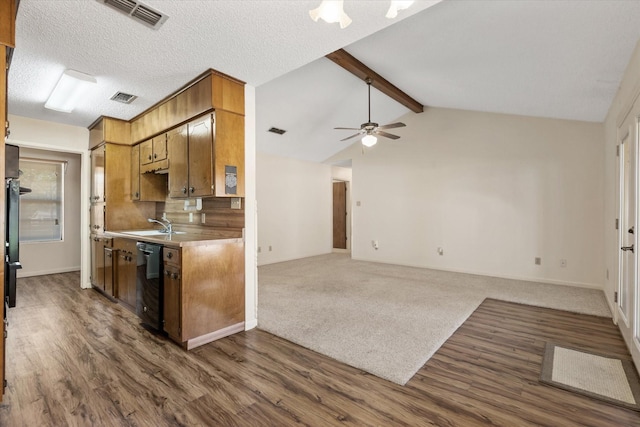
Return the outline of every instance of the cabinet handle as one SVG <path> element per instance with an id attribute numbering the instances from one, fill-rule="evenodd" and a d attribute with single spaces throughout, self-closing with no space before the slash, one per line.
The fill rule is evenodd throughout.
<path id="1" fill-rule="evenodd" d="M 178 275 L 177 273 L 173 273 L 171 278 L 174 280 L 178 279 Z"/>
<path id="2" fill-rule="evenodd" d="M 195 189 L 194 187 L 190 187 L 190 189 L 189 189 L 192 194 L 194 193 Z"/>
<path id="3" fill-rule="evenodd" d="M 152 156 L 150 154 L 148 157 L 148 160 L 152 160 Z"/>
<path id="4" fill-rule="evenodd" d="M 136 199 L 137 198 L 139 198 L 139 194 L 137 191 L 135 194 Z"/>
<path id="5" fill-rule="evenodd" d="M 155 159 L 157 158 L 157 154 L 155 152 L 153 155 L 154 160 Z"/>
<path id="6" fill-rule="evenodd" d="M 168 278 L 171 274 L 171 272 L 167 270 L 166 272 L 165 270 L 165 274 Z"/>
<path id="7" fill-rule="evenodd" d="M 185 187 L 182 188 L 182 193 L 185 194 L 187 194 L 187 188 Z"/>
<path id="8" fill-rule="evenodd" d="M 168 252 L 167 254 L 167 258 L 171 259 L 173 257 L 173 253 L 172 252 Z"/>

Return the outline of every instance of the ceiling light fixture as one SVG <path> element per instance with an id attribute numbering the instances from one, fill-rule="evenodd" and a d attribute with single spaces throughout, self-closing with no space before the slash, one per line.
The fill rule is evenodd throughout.
<path id="1" fill-rule="evenodd" d="M 361 141 L 363 145 L 367 147 L 371 147 L 375 145 L 377 143 L 377 139 L 374 135 L 370 134 L 368 134 L 364 136 Z"/>
<path id="2" fill-rule="evenodd" d="M 309 11 L 311 19 L 317 22 L 319 18 L 323 19 L 326 23 L 331 23 L 340 22 L 340 28 L 343 29 L 350 25 L 352 21 L 344 11 L 343 6 L 343 0 L 323 0 L 318 8 Z"/>
<path id="3" fill-rule="evenodd" d="M 67 113 L 72 112 L 77 103 L 91 84 L 97 84 L 95 77 L 73 70 L 66 70 L 60 78 L 45 104 L 45 108 Z"/>
<path id="4" fill-rule="evenodd" d="M 389 10 L 385 16 L 391 19 L 397 17 L 398 11 L 406 9 L 410 7 L 414 2 L 413 0 L 392 0 Z"/>

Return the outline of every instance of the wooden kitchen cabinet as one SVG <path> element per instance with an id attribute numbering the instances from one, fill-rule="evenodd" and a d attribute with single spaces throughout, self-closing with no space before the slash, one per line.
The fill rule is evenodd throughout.
<path id="1" fill-rule="evenodd" d="M 136 241 L 127 239 L 114 239 L 113 249 L 117 251 L 116 274 L 115 287 L 117 291 L 117 297 L 127 308 L 136 313 L 137 293 L 137 254 Z"/>
<path id="2" fill-rule="evenodd" d="M 132 147 L 131 152 L 131 198 L 135 201 L 165 201 L 167 194 L 167 178 L 166 174 L 162 175 L 151 173 L 141 173 L 141 153 L 142 143 Z"/>
<path id="3" fill-rule="evenodd" d="M 244 330 L 244 246 L 242 242 L 204 245 L 185 246 L 181 248 L 164 247 L 163 251 L 164 283 L 164 329 L 172 339 L 188 350 L 215 340 Z"/>
<path id="4" fill-rule="evenodd" d="M 163 252 L 164 286 L 163 311 L 163 329 L 173 341 L 181 342 L 181 272 L 180 249 L 164 247 Z"/>
<path id="5" fill-rule="evenodd" d="M 139 144 L 140 148 L 140 173 L 154 172 L 160 170 L 166 170 L 168 166 L 167 157 L 167 135 L 164 133 Z"/>
<path id="6" fill-rule="evenodd" d="M 174 198 L 199 197 L 244 197 L 244 117 L 233 113 L 220 111 L 207 114 L 191 121 L 186 125 L 173 130 L 168 135 L 169 183 L 169 197 Z"/>

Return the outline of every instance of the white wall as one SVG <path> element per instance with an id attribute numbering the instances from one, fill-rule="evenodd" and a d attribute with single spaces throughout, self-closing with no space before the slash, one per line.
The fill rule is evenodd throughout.
<path id="1" fill-rule="evenodd" d="M 9 116 L 11 134 L 7 142 L 21 147 L 80 154 L 80 174 L 81 180 L 79 198 L 81 212 L 89 212 L 90 162 L 88 147 L 89 135 L 88 129 L 12 115 Z M 80 244 L 81 262 L 81 286 L 87 288 L 91 287 L 89 276 L 89 237 L 88 215 L 80 215 Z"/>
<path id="2" fill-rule="evenodd" d="M 25 243 L 20 243 L 20 259 L 23 269 L 18 271 L 18 277 L 33 276 L 80 270 L 81 260 L 81 202 L 80 198 L 81 176 L 81 156 L 77 154 L 32 149 L 28 148 L 21 148 L 20 156 L 37 159 L 67 161 L 66 171 L 64 177 L 64 235 L 62 241 Z"/>
<path id="3" fill-rule="evenodd" d="M 258 279 L 257 272 L 257 238 L 256 185 L 256 126 L 255 87 L 245 84 L 245 228 L 244 232 L 245 244 L 245 329 L 248 330 L 257 327 Z"/>
<path id="4" fill-rule="evenodd" d="M 267 264 L 305 257 L 328 253 L 332 252 L 332 166 L 257 153 L 257 176 L 258 240 L 258 265 Z"/>
<path id="5" fill-rule="evenodd" d="M 352 158 L 353 180 L 353 258 L 367 260 L 546 282 L 602 288 L 604 279 L 603 246 L 604 193 L 603 124 L 525 117 L 446 109 L 430 108 L 421 114 L 408 114 L 401 119 L 408 126 L 398 132 L 403 138 L 397 141 L 381 139 L 378 145 L 362 154 L 358 143 L 330 160 Z M 541 266 L 534 265 L 534 257 L 542 257 Z M 372 248 L 372 240 L 379 240 L 379 250 Z M 437 247 L 443 247 L 444 256 L 437 255 Z M 567 259 L 567 267 L 561 268 L 561 259 Z"/>

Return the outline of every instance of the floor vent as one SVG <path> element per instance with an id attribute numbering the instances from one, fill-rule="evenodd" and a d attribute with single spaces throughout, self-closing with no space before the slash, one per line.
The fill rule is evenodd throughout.
<path id="1" fill-rule="evenodd" d="M 122 103 L 129 104 L 134 100 L 138 97 L 137 96 L 130 94 L 129 94 L 122 92 L 117 92 L 109 99 Z"/>
<path id="2" fill-rule="evenodd" d="M 285 133 L 287 131 L 285 130 L 273 127 L 272 127 L 267 131 L 281 135 Z"/>
<path id="3" fill-rule="evenodd" d="M 96 0 L 102 3 L 129 16 L 133 19 L 150 27 L 156 29 L 160 27 L 169 17 L 156 10 L 140 2 L 133 0 Z"/>

